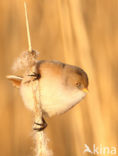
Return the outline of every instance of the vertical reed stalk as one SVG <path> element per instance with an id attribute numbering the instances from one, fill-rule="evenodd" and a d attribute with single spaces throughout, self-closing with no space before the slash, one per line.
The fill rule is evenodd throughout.
<path id="1" fill-rule="evenodd" d="M 35 134 L 35 139 L 36 145 L 35 143 L 36 149 L 35 147 L 36 156 L 51 156 L 52 154 L 52 153 L 48 148 L 48 144 L 47 146 L 48 140 L 48 139 L 44 132 L 42 131 L 38 132 L 40 131 L 36 131 Z M 32 89 L 34 101 L 35 109 L 34 115 L 35 117 L 35 121 L 39 123 L 42 123 L 42 113 L 40 100 L 39 87 L 39 81 L 34 82 L 36 83 L 32 82 L 34 83 L 30 82 L 32 83 Z M 30 35 L 29 25 L 27 11 L 27 7 L 25 1 L 24 4 L 25 12 L 26 22 L 27 36 L 28 40 L 29 52 L 32 52 L 31 40 Z M 33 55 L 32 56 L 33 58 Z"/>

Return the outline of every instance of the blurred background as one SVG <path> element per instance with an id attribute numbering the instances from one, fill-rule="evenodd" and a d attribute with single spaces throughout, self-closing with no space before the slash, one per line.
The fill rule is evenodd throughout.
<path id="1" fill-rule="evenodd" d="M 118 0 L 50 0 L 27 0 L 28 13 L 32 43 L 33 49 L 40 51 L 40 59 L 57 60 L 83 68 L 88 73 L 89 79 L 89 93 L 83 101 L 68 112 L 62 115 L 48 119 L 46 119 L 48 126 L 45 132 L 48 136 L 50 140 L 49 143 L 49 147 L 53 150 L 54 156 L 80 156 L 85 155 L 89 156 L 91 154 L 83 154 L 84 144 L 87 144 L 92 149 L 94 144 L 99 147 L 101 145 L 110 147 L 118 145 L 118 64 Z M 24 0 L 1 0 L 0 7 L 1 12 L 0 15 L 0 156 L 34 156 L 34 144 L 32 134 L 32 127 L 33 117 L 32 112 L 26 109 L 23 103 L 18 90 L 11 85 L 5 78 L 5 76 L 12 73 L 11 67 L 16 58 L 21 54 L 21 52 L 28 49 L 25 23 L 24 6 Z"/>

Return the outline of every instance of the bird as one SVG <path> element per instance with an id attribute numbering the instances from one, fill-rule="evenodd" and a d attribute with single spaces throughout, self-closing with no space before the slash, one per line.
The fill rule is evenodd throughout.
<path id="1" fill-rule="evenodd" d="M 14 85 L 18 88 L 20 88 L 20 92 L 23 99 L 24 103 L 30 110 L 35 111 L 35 103 L 33 91 L 33 86 L 36 93 L 36 98 L 41 108 L 42 114 L 42 123 L 34 122 L 35 126 L 36 125 L 41 127 L 35 127 L 34 130 L 38 130 L 39 131 L 44 130 L 47 126 L 47 124 L 44 119 L 44 116 L 52 117 L 53 116 L 65 113 L 77 104 L 87 95 L 88 91 L 88 83 L 89 85 L 87 73 L 82 69 L 76 66 L 63 63 L 63 62 L 52 60 L 40 60 L 35 63 L 24 75 L 24 76 L 11 75 L 7 76 L 8 79 L 12 81 L 13 85 Z"/>

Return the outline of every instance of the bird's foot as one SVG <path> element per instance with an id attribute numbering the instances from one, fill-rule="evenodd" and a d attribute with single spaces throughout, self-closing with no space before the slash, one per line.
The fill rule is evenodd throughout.
<path id="1" fill-rule="evenodd" d="M 42 119 L 42 123 L 41 124 L 36 122 L 34 122 L 34 125 L 33 130 L 40 131 L 44 130 L 47 126 L 47 124 L 44 119 L 43 117 Z"/>
<path id="2" fill-rule="evenodd" d="M 33 81 L 40 79 L 41 75 L 37 73 L 33 72 L 33 74 L 27 76 L 29 76 L 34 77 Z"/>

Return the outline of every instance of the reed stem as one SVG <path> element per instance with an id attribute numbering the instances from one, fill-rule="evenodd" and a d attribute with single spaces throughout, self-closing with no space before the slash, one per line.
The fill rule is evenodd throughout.
<path id="1" fill-rule="evenodd" d="M 29 52 L 32 52 L 32 48 L 30 35 L 29 24 L 28 20 L 27 7 L 26 2 L 24 2 L 25 13 L 26 23 L 27 34 L 28 42 Z"/>

